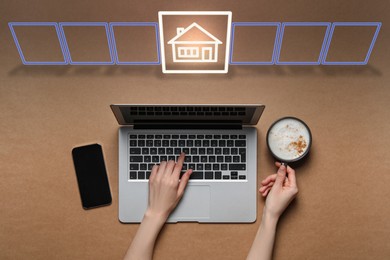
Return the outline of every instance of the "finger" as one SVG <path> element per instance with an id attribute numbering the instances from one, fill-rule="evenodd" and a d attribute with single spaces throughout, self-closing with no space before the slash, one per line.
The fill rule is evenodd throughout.
<path id="1" fill-rule="evenodd" d="M 289 166 L 287 166 L 287 170 L 289 182 L 290 185 L 295 187 L 297 186 L 296 179 L 295 170 Z"/>
<path id="2" fill-rule="evenodd" d="M 263 180 L 261 182 L 262 185 L 266 185 L 270 182 L 272 181 L 274 182 L 276 178 L 277 174 L 273 174 L 268 176 Z"/>
<path id="3" fill-rule="evenodd" d="M 266 185 L 262 186 L 259 190 L 260 192 L 264 192 L 267 188 L 272 188 L 272 187 L 274 184 L 274 182 L 271 182 Z"/>
<path id="4" fill-rule="evenodd" d="M 158 165 L 156 164 L 154 165 L 153 166 L 151 172 L 151 174 L 149 178 L 149 180 L 152 180 L 156 177 L 158 169 Z"/>
<path id="5" fill-rule="evenodd" d="M 275 162 L 275 166 L 279 168 L 282 164 L 281 162 Z"/>
<path id="6" fill-rule="evenodd" d="M 159 179 L 161 179 L 164 175 L 165 170 L 166 166 L 166 161 L 162 161 L 158 167 L 157 176 L 156 178 Z"/>
<path id="7" fill-rule="evenodd" d="M 271 189 L 272 188 L 269 188 L 265 190 L 262 194 L 263 197 L 266 197 Z"/>
<path id="8" fill-rule="evenodd" d="M 190 169 L 186 171 L 181 178 L 180 181 L 178 189 L 178 197 L 181 197 L 183 194 L 189 180 L 190 176 L 192 173 L 192 169 Z"/>
<path id="9" fill-rule="evenodd" d="M 173 170 L 175 166 L 175 162 L 173 160 L 169 160 L 166 167 L 165 172 L 166 176 L 171 176 L 173 172 Z"/>
<path id="10" fill-rule="evenodd" d="M 278 187 L 282 187 L 283 184 L 286 177 L 286 173 L 287 174 L 285 165 L 282 164 L 279 168 L 277 172 L 277 175 L 275 181 L 275 185 L 280 186 Z"/>
<path id="11" fill-rule="evenodd" d="M 185 153 L 181 153 L 173 170 L 173 174 L 178 178 L 179 178 L 181 170 L 182 170 L 184 160 L 185 156 Z"/>

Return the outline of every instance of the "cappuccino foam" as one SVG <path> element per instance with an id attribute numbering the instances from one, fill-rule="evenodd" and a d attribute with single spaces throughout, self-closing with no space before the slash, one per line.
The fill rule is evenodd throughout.
<path id="1" fill-rule="evenodd" d="M 274 155 L 284 160 L 291 160 L 295 159 L 299 157 L 305 153 L 309 146 L 310 141 L 310 136 L 309 131 L 305 125 L 301 122 L 295 119 L 291 118 L 287 118 L 280 121 L 273 125 L 269 132 L 268 139 L 268 143 L 270 148 Z"/>

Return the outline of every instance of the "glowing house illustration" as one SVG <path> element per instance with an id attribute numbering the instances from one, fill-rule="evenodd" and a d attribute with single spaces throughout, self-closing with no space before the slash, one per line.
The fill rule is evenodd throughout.
<path id="1" fill-rule="evenodd" d="M 176 62 L 218 62 L 218 45 L 223 43 L 195 22 L 186 28 L 181 27 L 177 28 L 177 35 L 168 42 L 168 44 L 172 45 L 173 61 Z"/>

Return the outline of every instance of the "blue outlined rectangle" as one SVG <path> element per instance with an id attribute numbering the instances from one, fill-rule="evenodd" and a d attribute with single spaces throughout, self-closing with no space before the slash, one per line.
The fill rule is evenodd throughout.
<path id="1" fill-rule="evenodd" d="M 233 22 L 232 25 L 232 34 L 230 50 L 230 55 L 229 64 L 234 65 L 273 65 L 275 62 L 276 53 L 277 53 L 278 38 L 280 31 L 281 23 L 277 22 Z M 233 61 L 234 41 L 235 31 L 235 27 L 238 26 L 259 26 L 263 27 L 272 26 L 276 26 L 277 30 L 275 36 L 274 46 L 273 50 L 272 59 L 271 61 Z"/>
<path id="2" fill-rule="evenodd" d="M 282 25 L 278 43 L 278 48 L 276 60 L 275 64 L 278 65 L 320 65 L 323 56 L 325 51 L 326 44 L 330 29 L 331 23 L 327 22 L 283 22 Z M 285 27 L 287 27 L 288 26 L 295 26 L 308 27 L 319 26 L 326 27 L 326 31 L 324 37 L 320 53 L 318 57 L 317 61 L 280 61 L 280 54 L 281 52 L 284 33 Z"/>
<path id="3" fill-rule="evenodd" d="M 59 25 L 65 46 L 66 53 L 68 57 L 69 63 L 69 64 L 74 65 L 112 65 L 114 64 L 113 53 L 113 48 L 111 45 L 110 33 L 109 30 L 108 23 L 104 22 L 60 22 Z M 110 61 L 73 61 L 71 55 L 68 44 L 67 45 L 66 36 L 63 28 L 68 26 L 71 27 L 77 26 L 82 27 L 89 26 L 93 27 L 98 26 L 103 26 L 105 29 L 107 40 L 108 47 L 109 49 Z"/>
<path id="4" fill-rule="evenodd" d="M 111 35 L 113 50 L 113 54 L 115 59 L 115 63 L 118 65 L 159 65 L 161 64 L 160 55 L 159 34 L 158 29 L 158 23 L 154 22 L 112 22 L 109 24 L 110 28 Z M 149 62 L 151 61 L 120 61 L 119 58 L 118 51 L 116 47 L 116 43 L 114 29 L 115 26 L 153 26 L 155 29 L 156 42 L 157 54 L 157 61 Z"/>
<path id="5" fill-rule="evenodd" d="M 58 24 L 55 22 L 9 22 L 8 24 L 15 43 L 23 64 L 26 65 L 64 65 L 68 64 L 65 45 L 62 39 Z M 19 42 L 16 33 L 14 29 L 14 26 L 54 26 L 56 31 L 57 36 L 59 41 L 61 50 L 64 60 L 62 61 L 28 61 L 26 60 Z"/>
<path id="6" fill-rule="evenodd" d="M 382 24 L 381 22 L 334 22 L 332 25 L 327 42 L 325 51 L 323 56 L 322 63 L 324 65 L 365 65 L 367 64 L 374 46 Z M 376 30 L 372 40 L 364 61 L 357 62 L 349 61 L 350 62 L 342 61 L 334 61 L 330 62 L 326 61 L 328 53 L 332 39 L 334 31 L 336 26 L 375 26 Z"/>

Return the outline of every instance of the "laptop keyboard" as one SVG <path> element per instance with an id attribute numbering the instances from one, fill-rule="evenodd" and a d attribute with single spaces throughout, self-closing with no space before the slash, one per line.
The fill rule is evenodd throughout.
<path id="1" fill-rule="evenodd" d="M 183 151 L 186 155 L 181 175 L 188 169 L 194 170 L 189 180 L 229 180 L 233 181 L 238 180 L 242 181 L 247 179 L 246 172 L 246 160 L 247 156 L 246 151 L 246 135 L 230 134 L 223 135 L 217 134 L 202 135 L 188 134 L 129 134 L 129 151 L 130 155 L 129 176 L 129 180 L 145 180 L 149 179 L 153 165 L 158 164 L 162 161 L 175 160 L 175 162 Z"/>

